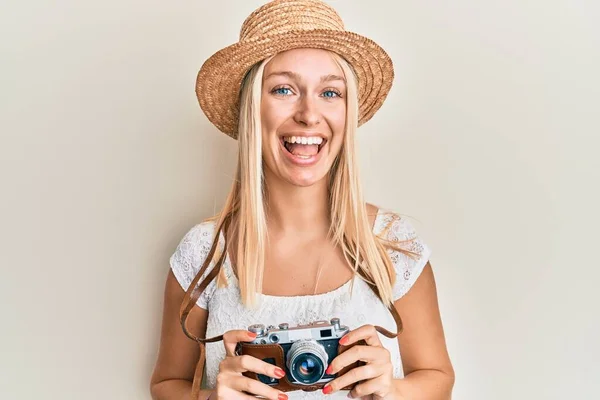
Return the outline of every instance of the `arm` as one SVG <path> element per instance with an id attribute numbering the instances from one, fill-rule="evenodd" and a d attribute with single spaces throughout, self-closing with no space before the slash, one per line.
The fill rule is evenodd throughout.
<path id="1" fill-rule="evenodd" d="M 192 383 L 196 365 L 199 355 L 198 345 L 183 333 L 179 320 L 179 309 L 185 293 L 170 270 L 166 281 L 161 336 L 159 352 L 150 384 L 150 389 L 153 400 L 190 400 Z M 208 311 L 201 308 L 196 305 L 188 317 L 188 327 L 200 337 L 205 337 Z M 199 399 L 207 399 L 212 391 L 209 390 L 201 390 Z"/>
<path id="2" fill-rule="evenodd" d="M 395 301 L 394 305 L 402 317 L 404 324 L 404 332 L 397 337 L 401 351 L 405 378 L 394 380 L 394 386 L 400 399 L 411 400 L 450 400 L 455 378 L 453 368 L 447 351 L 438 303 L 435 281 L 431 265 L 428 263 L 411 289 L 402 297 Z"/>

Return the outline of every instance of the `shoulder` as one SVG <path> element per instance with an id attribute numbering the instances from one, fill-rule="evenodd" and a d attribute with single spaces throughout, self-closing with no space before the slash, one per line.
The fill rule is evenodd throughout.
<path id="1" fill-rule="evenodd" d="M 366 203 L 366 208 L 368 217 L 373 229 L 373 233 L 382 239 L 394 241 L 409 239 L 412 237 L 416 236 L 416 232 L 408 217 L 406 217 L 397 212 L 374 205 L 375 204 Z"/>
<path id="2" fill-rule="evenodd" d="M 412 286 L 428 262 L 431 256 L 431 250 L 417 231 L 411 222 L 410 218 L 394 211 L 383 209 L 379 209 L 374 226 L 374 234 L 381 240 L 383 245 L 387 248 L 387 252 L 394 266 L 396 274 L 396 278 L 393 290 L 394 301 L 403 296 Z"/>
<path id="3" fill-rule="evenodd" d="M 183 237 L 174 252 L 170 258 L 170 265 L 175 277 L 180 284 L 183 290 L 187 290 L 194 278 L 201 268 L 207 258 L 213 243 L 215 232 L 215 220 L 208 220 L 193 226 Z M 212 283 L 198 299 L 198 305 L 207 310 L 208 301 L 211 293 L 214 289 Z M 203 276 L 207 276 L 214 266 L 213 262 L 210 267 L 204 272 Z"/>
<path id="4" fill-rule="evenodd" d="M 215 220 L 206 220 L 191 227 L 183 237 L 180 242 L 186 244 L 203 243 L 207 241 L 212 242 L 213 237 L 215 232 Z"/>
<path id="5" fill-rule="evenodd" d="M 385 240 L 393 242 L 400 242 L 419 238 L 417 232 L 413 224 L 408 216 L 405 216 L 397 212 L 385 209 L 379 209 L 374 224 L 374 233 L 379 237 Z"/>
<path id="6" fill-rule="evenodd" d="M 367 204 L 367 212 L 372 223 L 374 235 L 382 241 L 384 245 L 388 245 L 393 250 L 406 250 L 409 252 L 418 254 L 428 250 L 421 237 L 411 222 L 410 217 L 406 216 L 394 211 L 378 207 L 371 204 Z"/>
<path id="7" fill-rule="evenodd" d="M 206 258 L 214 239 L 215 231 L 215 221 L 211 220 L 207 220 L 195 225 L 187 231 L 180 241 L 171 258 L 171 265 L 175 264 L 180 268 L 191 269 L 195 267 L 199 268 L 199 264 Z"/>

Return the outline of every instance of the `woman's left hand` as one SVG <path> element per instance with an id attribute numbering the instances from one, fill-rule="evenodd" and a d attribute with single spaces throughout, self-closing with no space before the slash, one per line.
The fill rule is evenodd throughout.
<path id="1" fill-rule="evenodd" d="M 335 374 L 347 366 L 359 361 L 367 362 L 366 364 L 355 368 L 329 382 L 323 389 L 323 393 L 330 394 L 352 384 L 361 381 L 361 383 L 355 386 L 349 394 L 351 398 L 355 398 L 379 400 L 403 400 L 400 396 L 396 395 L 394 386 L 393 367 L 389 351 L 383 346 L 373 325 L 365 325 L 348 333 L 340 340 L 340 344 L 348 346 L 361 340 L 365 341 L 367 345 L 356 345 L 339 355 L 330 363 L 326 373 Z"/>

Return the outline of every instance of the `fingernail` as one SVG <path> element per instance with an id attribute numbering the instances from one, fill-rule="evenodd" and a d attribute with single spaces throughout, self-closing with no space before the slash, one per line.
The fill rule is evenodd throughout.
<path id="1" fill-rule="evenodd" d="M 331 375 L 332 373 L 332 367 L 333 366 L 329 365 L 325 372 L 326 374 Z"/>
<path id="2" fill-rule="evenodd" d="M 339 341 L 340 344 L 345 345 L 346 345 L 349 339 L 347 336 L 343 336 L 345 337 L 342 337 Z"/>
<path id="3" fill-rule="evenodd" d="M 285 372 L 280 368 L 276 368 L 275 371 L 275 375 L 279 378 L 283 378 L 281 377 L 285 376 Z"/>
<path id="4" fill-rule="evenodd" d="M 256 333 L 248 331 L 248 335 L 251 339 L 255 339 L 257 335 Z"/>
<path id="5" fill-rule="evenodd" d="M 322 390 L 324 394 L 330 394 L 332 391 L 333 390 L 331 386 L 330 385 L 326 385 Z"/>
<path id="6" fill-rule="evenodd" d="M 278 400 L 288 400 L 288 396 L 285 394 L 282 393 L 278 395 Z"/>

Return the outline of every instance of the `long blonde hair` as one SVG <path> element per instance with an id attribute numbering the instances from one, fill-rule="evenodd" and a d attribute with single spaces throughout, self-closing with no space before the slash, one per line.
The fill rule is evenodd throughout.
<path id="1" fill-rule="evenodd" d="M 261 121 L 260 111 L 263 71 L 271 57 L 257 64 L 248 72 L 242 84 L 240 95 L 240 114 L 238 131 L 239 153 L 235 179 L 222 211 L 214 217 L 217 221 L 212 247 L 218 246 L 221 232 L 229 233 L 234 232 L 237 240 L 235 249 L 237 273 L 239 282 L 242 302 L 248 307 L 256 307 L 256 293 L 262 292 L 265 253 L 268 237 L 265 209 L 265 185 L 263 171 Z M 379 297 L 386 306 L 393 304 L 392 289 L 395 280 L 395 270 L 385 248 L 391 247 L 402 252 L 411 253 L 396 245 L 374 235 L 370 225 L 359 179 L 355 148 L 355 137 L 358 124 L 358 92 L 356 75 L 346 60 L 334 53 L 329 52 L 345 75 L 347 89 L 346 102 L 346 131 L 342 147 L 329 173 L 329 204 L 331 225 L 329 236 L 335 246 L 340 246 L 350 268 L 363 279 L 376 287 Z M 228 253 L 229 241 L 227 235 L 223 249 L 215 249 L 213 260 L 205 259 L 205 264 L 214 261 L 220 266 Z M 220 288 L 226 284 L 224 275 L 220 272 L 217 283 Z"/>

